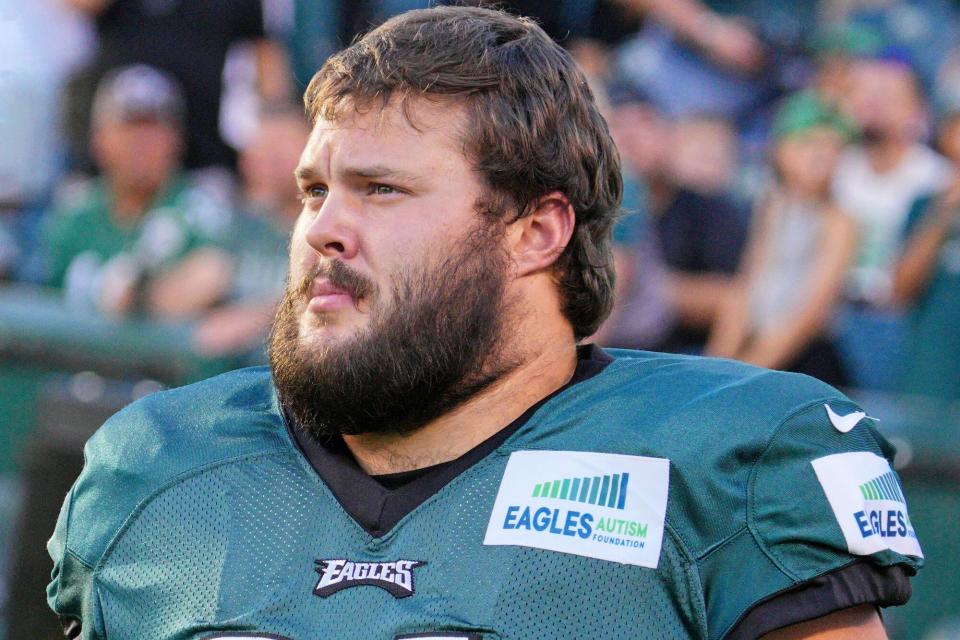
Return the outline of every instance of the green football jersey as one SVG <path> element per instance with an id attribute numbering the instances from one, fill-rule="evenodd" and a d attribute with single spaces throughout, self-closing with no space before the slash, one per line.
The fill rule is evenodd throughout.
<path id="1" fill-rule="evenodd" d="M 111 213 L 113 206 L 109 189 L 101 178 L 71 189 L 46 220 L 41 242 L 47 269 L 47 284 L 64 289 L 68 298 L 78 302 L 87 303 L 96 298 L 96 290 L 107 266 L 119 259 L 130 261 L 150 276 L 171 267 L 195 249 L 221 243 L 227 230 L 231 215 L 223 203 L 206 190 L 182 177 L 172 180 L 157 196 L 143 216 L 126 224 Z"/>
<path id="2" fill-rule="evenodd" d="M 288 425 L 267 368 L 246 369 L 140 400 L 109 420 L 86 445 L 84 470 L 68 496 L 48 548 L 55 564 L 47 599 L 75 637 L 150 640 L 244 638 L 393 640 L 397 638 L 522 639 L 599 638 L 751 638 L 781 626 L 866 602 L 883 605 L 903 603 L 922 556 L 890 458 L 892 451 L 862 411 L 837 391 L 805 376 L 766 371 L 727 361 L 635 352 L 594 350 L 578 367 L 577 380 L 537 405 L 497 436 L 464 457 L 406 481 L 365 476 L 342 447 L 318 444 Z"/>

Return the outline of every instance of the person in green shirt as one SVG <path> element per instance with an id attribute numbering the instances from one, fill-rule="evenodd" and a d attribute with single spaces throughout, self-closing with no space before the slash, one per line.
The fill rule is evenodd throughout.
<path id="1" fill-rule="evenodd" d="M 893 288 L 895 301 L 909 309 L 911 336 L 900 387 L 905 392 L 952 400 L 960 400 L 960 335 L 954 329 L 960 313 L 960 178 L 954 177 L 952 184 L 940 193 L 920 198 L 913 205 L 904 228 L 905 246 L 895 269 Z M 960 161 L 960 113 L 954 113 L 945 119 L 939 136 L 940 148 L 956 166 Z"/>
<path id="2" fill-rule="evenodd" d="M 47 284 L 62 289 L 69 303 L 119 316 L 140 312 L 165 320 L 193 317 L 224 296 L 230 284 L 230 261 L 227 252 L 217 246 L 226 230 L 230 212 L 213 195 L 192 184 L 181 171 L 183 99 L 175 80 L 145 64 L 121 68 L 103 79 L 95 96 L 93 110 L 92 150 L 101 172 L 100 177 L 66 192 L 46 222 L 42 242 L 47 268 Z"/>
<path id="3" fill-rule="evenodd" d="M 233 275 L 228 302 L 207 314 L 197 326 L 194 335 L 194 346 L 200 353 L 215 356 L 231 353 L 250 353 L 258 362 L 264 360 L 263 342 L 285 288 L 288 262 L 287 249 L 291 232 L 303 206 L 300 194 L 292 177 L 310 131 L 302 110 L 291 107 L 268 110 L 262 114 L 255 134 L 239 155 L 239 169 L 244 193 L 231 224 L 230 239 L 225 246 L 233 259 Z"/>

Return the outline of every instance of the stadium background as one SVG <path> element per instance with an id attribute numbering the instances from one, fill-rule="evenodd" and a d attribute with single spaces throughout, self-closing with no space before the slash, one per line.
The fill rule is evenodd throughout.
<path id="1" fill-rule="evenodd" d="M 282 280 L 283 237 L 297 204 L 289 173 L 305 131 L 294 106 L 313 71 L 339 46 L 395 12 L 428 4 L 414 0 L 193 0 L 222 21 L 198 22 L 180 0 L 0 0 L 0 639 L 61 637 L 42 596 L 50 566 L 44 548 L 63 498 L 82 465 L 81 445 L 108 415 L 139 396 L 263 360 L 262 338 Z M 531 0 L 500 5 L 533 16 L 580 61 L 606 111 L 626 162 L 626 215 L 616 230 L 618 267 L 625 274 L 618 313 L 598 338 L 608 344 L 694 352 L 704 349 L 715 314 L 694 303 L 716 295 L 719 303 L 734 298 L 742 249 L 758 231 L 756 212 L 782 176 L 774 168 L 775 149 L 786 138 L 843 121 L 858 129 L 845 150 L 867 157 L 883 146 L 870 119 L 896 101 L 905 76 L 922 98 L 916 119 L 902 113 L 911 152 L 902 166 L 870 177 L 874 189 L 895 194 L 906 203 L 886 227 L 887 260 L 866 256 L 865 238 L 874 232 L 870 210 L 853 212 L 862 236 L 843 289 L 822 311 L 827 327 L 809 339 L 811 345 L 829 344 L 844 364 L 845 389 L 864 406 L 899 450 L 896 462 L 929 564 L 916 580 L 911 604 L 885 614 L 892 638 L 932 640 L 960 638 L 960 548 L 955 531 L 960 518 L 960 356 L 954 323 L 960 320 L 960 286 L 941 288 L 933 300 L 922 291 L 911 297 L 859 286 L 857 268 L 891 280 L 909 246 L 908 224 L 931 199 L 948 203 L 958 155 L 950 148 L 954 114 L 960 107 L 960 3 L 943 0 L 713 0 Z M 192 74 L 215 73 L 224 90 L 187 98 L 185 178 L 206 204 L 192 213 L 216 221 L 209 243 L 229 265 L 217 298 L 185 310 L 107 308 L 52 274 L 55 222 L 84 202 L 94 176 L 111 177 L 90 145 L 90 105 L 97 82 L 107 70 L 137 61 L 165 69 L 188 90 L 199 82 Z M 958 222 L 940 250 L 938 284 L 956 278 Z M 855 208 L 870 197 L 856 194 L 857 179 L 833 175 L 831 200 Z M 188 111 L 211 107 L 216 126 Z M 941 313 L 932 330 L 919 317 Z M 252 19 L 224 27 L 244 11 Z"/>

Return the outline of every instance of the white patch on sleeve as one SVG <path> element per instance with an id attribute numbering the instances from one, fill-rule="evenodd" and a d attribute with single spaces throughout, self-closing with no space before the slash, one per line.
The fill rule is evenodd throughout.
<path id="1" fill-rule="evenodd" d="M 886 459 L 869 452 L 849 452 L 814 459 L 811 463 L 845 538 L 850 553 L 857 555 L 868 555 L 888 549 L 906 555 L 923 558 L 923 554 L 908 514 L 906 502 L 898 479 Z"/>

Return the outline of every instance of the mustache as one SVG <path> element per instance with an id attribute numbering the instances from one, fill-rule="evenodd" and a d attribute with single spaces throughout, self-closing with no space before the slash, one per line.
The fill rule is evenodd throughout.
<path id="1" fill-rule="evenodd" d="M 335 261 L 319 263 L 306 274 L 297 285 L 294 291 L 298 297 L 306 296 L 314 280 L 318 278 L 326 278 L 333 286 L 348 292 L 355 300 L 371 297 L 376 291 L 376 286 L 370 279 L 341 261 Z"/>

